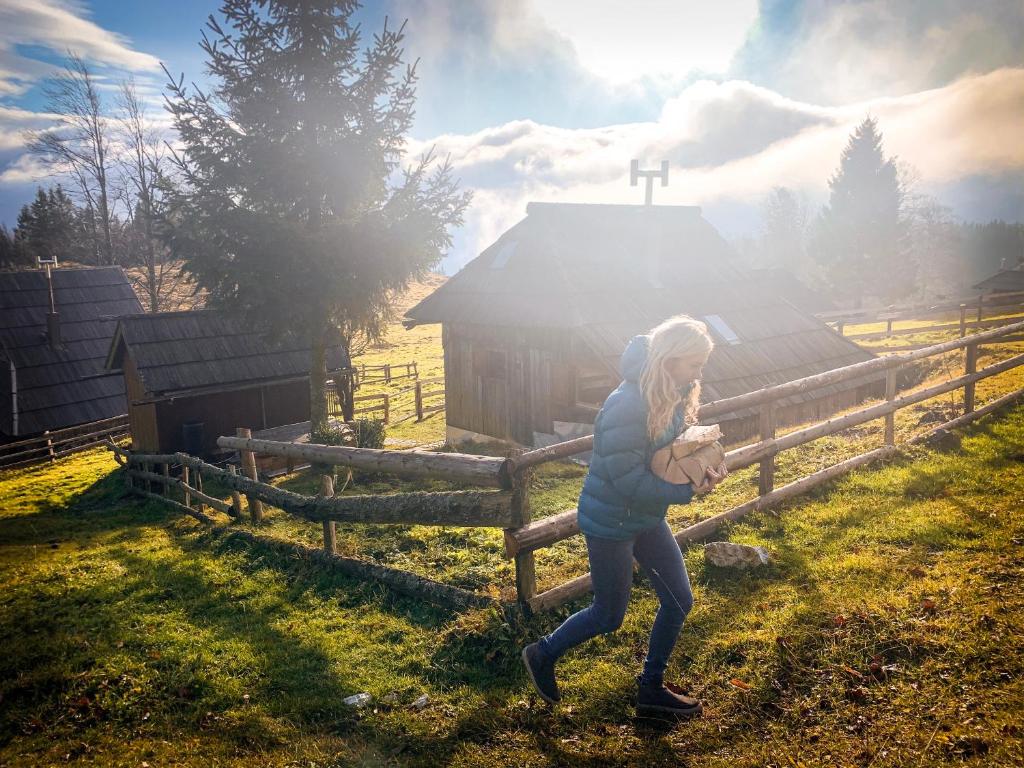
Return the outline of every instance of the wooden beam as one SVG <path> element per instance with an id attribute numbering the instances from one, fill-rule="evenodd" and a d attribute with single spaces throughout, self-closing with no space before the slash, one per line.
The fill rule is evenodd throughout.
<path id="1" fill-rule="evenodd" d="M 280 442 L 238 437 L 218 437 L 217 444 L 221 447 L 270 455 L 303 459 L 310 462 L 404 475 L 439 477 L 445 479 L 495 487 L 509 487 L 510 481 L 507 475 L 509 460 L 504 458 L 479 456 L 456 453 L 413 453 L 364 448 Z"/>

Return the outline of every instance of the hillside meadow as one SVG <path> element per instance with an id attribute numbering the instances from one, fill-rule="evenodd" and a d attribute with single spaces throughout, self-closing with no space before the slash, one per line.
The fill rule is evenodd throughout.
<path id="1" fill-rule="evenodd" d="M 757 572 L 739 572 L 706 564 L 699 544 L 684 553 L 697 600 L 669 666 L 669 676 L 705 701 L 704 717 L 684 723 L 635 717 L 630 698 L 657 602 L 648 582 L 638 574 L 624 627 L 571 652 L 558 664 L 564 703 L 552 711 L 532 692 L 520 667 L 519 649 L 587 602 L 531 618 L 490 608 L 456 614 L 264 547 L 218 534 L 158 503 L 128 497 L 110 453 L 95 449 L 55 465 L 0 474 L 0 765 L 247 766 L 609 766 L 1022 765 L 1024 757 L 1024 406 L 991 416 L 938 446 L 908 448 L 897 460 L 856 472 L 784 507 L 733 523 L 716 538 L 766 546 L 773 563 Z M 511 600 L 513 565 L 502 557 L 502 533 L 483 529 L 339 525 L 339 550 Z M 869 424 L 779 456 L 778 484 L 880 444 L 880 425 Z M 366 363 L 418 361 L 424 378 L 441 371 L 438 327 L 393 329 L 385 343 L 365 356 Z M 537 517 L 574 506 L 584 469 L 572 464 L 551 464 L 537 474 L 533 497 Z M 675 528 L 754 496 L 757 474 L 739 471 L 702 502 L 669 510 Z M 538 553 L 539 587 L 553 586 L 587 569 L 584 542 L 576 537 Z M 903 440 L 957 411 L 958 393 L 898 413 L 897 440 Z M 270 509 L 260 534 L 319 544 L 319 529 Z M 443 439 L 443 414 L 388 431 L 396 447 Z M 442 486 L 436 483 L 401 483 L 356 473 L 349 494 Z M 1018 371 L 979 383 L 979 404 L 1023 385 Z M 951 376 L 962 366 L 962 355 L 951 355 L 918 371 L 922 381 Z M 979 365 L 1024 351 L 1014 343 L 986 348 Z M 279 479 L 286 487 L 308 491 L 317 479 L 299 472 Z M 375 702 L 357 710 L 341 700 L 362 691 Z"/>

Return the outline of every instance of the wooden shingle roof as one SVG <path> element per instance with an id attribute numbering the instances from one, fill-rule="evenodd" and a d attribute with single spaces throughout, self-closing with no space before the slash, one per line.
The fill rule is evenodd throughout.
<path id="1" fill-rule="evenodd" d="M 55 269 L 52 274 L 55 307 L 59 315 L 61 342 L 60 349 L 52 349 L 48 341 L 46 319 L 49 308 L 49 289 L 45 272 L 41 270 L 0 272 L 0 357 L 6 362 L 0 376 L 0 433 L 12 436 L 33 434 L 120 415 L 127 412 L 122 376 L 105 371 L 104 364 L 117 315 L 139 312 L 143 309 L 120 267 L 91 268 Z M 15 401 L 17 410 L 17 427 L 15 431 Z M 17 397 L 11 391 L 13 381 Z"/>
<path id="2" fill-rule="evenodd" d="M 777 276 L 747 271 L 739 264 L 732 249 L 695 207 L 555 204 L 530 203 L 527 215 L 457 274 L 406 314 L 406 324 L 437 323 L 467 323 L 497 326 L 566 329 L 616 376 L 619 358 L 628 340 L 674 314 L 685 313 L 702 319 L 716 314 L 740 339 L 731 345 L 715 330 L 716 348 L 703 374 L 705 400 L 726 397 L 869 359 L 873 356 L 788 300 Z M 830 392 L 824 389 L 811 395 L 816 399 Z M 837 386 L 841 390 L 856 386 L 855 382 Z"/>
<path id="3" fill-rule="evenodd" d="M 293 333 L 272 337 L 242 320 L 214 310 L 187 311 L 144 314 L 120 318 L 108 352 L 107 365 L 109 369 L 119 368 L 126 353 L 130 355 L 149 394 L 154 397 L 177 396 L 245 387 L 307 377 L 310 369 L 310 348 L 308 342 Z M 328 348 L 327 362 L 329 371 L 349 367 L 343 350 L 335 343 Z"/>
<path id="4" fill-rule="evenodd" d="M 973 286 L 973 288 L 981 291 L 1002 293 L 1013 292 L 1024 292 L 1024 269 L 1003 269 Z"/>

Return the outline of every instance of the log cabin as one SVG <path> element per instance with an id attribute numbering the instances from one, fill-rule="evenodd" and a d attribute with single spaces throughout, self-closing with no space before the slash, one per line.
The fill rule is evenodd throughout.
<path id="1" fill-rule="evenodd" d="M 310 421 L 309 371 L 311 358 L 309 344 L 295 333 L 272 338 L 241 320 L 210 309 L 133 315 L 119 318 L 109 348 L 105 368 L 123 374 L 134 450 L 155 453 L 182 451 L 199 457 L 217 454 L 216 437 L 234 434 L 238 426 L 258 430 Z M 337 343 L 328 347 L 327 362 L 330 371 L 349 368 L 345 353 Z"/>
<path id="2" fill-rule="evenodd" d="M 705 321 L 717 345 L 703 374 L 703 401 L 727 397 L 872 358 L 870 354 L 791 302 L 764 277 L 744 270 L 734 252 L 696 207 L 530 203 L 525 218 L 510 228 L 467 266 L 406 313 L 405 326 L 441 323 L 444 358 L 448 442 L 497 440 L 523 446 L 541 446 L 592 432 L 592 423 L 605 397 L 620 383 L 618 360 L 629 339 L 674 314 L 685 313 Z M 883 391 L 878 378 L 845 383 L 782 401 L 775 418 L 780 425 L 818 419 Z M 727 439 L 733 443 L 758 433 L 758 413 L 751 411 L 732 414 L 720 420 Z"/>
<path id="3" fill-rule="evenodd" d="M 142 312 L 142 305 L 120 267 L 102 267 L 43 270 L 0 271 L 0 443 L 119 416 L 128 413 L 122 375 L 104 370 L 104 364 L 118 315 Z"/>

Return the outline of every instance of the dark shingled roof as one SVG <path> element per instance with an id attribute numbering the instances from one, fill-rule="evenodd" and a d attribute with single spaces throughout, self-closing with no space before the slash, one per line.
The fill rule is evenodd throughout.
<path id="1" fill-rule="evenodd" d="M 1002 293 L 1011 292 L 1024 292 L 1024 269 L 1007 269 L 1001 270 L 988 278 L 974 285 L 973 288 L 981 291 Z"/>
<path id="2" fill-rule="evenodd" d="M 526 218 L 513 226 L 456 275 L 406 313 L 406 324 L 445 323 L 568 329 L 614 373 L 627 340 L 679 312 L 703 319 L 708 315 L 718 315 L 741 341 L 733 346 L 712 329 L 717 346 L 704 372 L 704 400 L 727 397 L 872 358 L 872 354 L 841 336 L 787 299 L 779 277 L 743 270 L 731 248 L 695 207 L 530 203 Z M 848 382 L 810 394 L 813 400 L 863 382 Z"/>
<path id="3" fill-rule="evenodd" d="M 53 269 L 54 299 L 60 322 L 61 348 L 53 351 L 48 342 L 46 319 L 49 308 L 49 291 L 45 272 L 41 270 L 0 272 L 0 357 L 4 362 L 0 377 L 0 433 L 14 436 L 14 414 L 10 368 L 13 363 L 17 392 L 17 435 L 26 435 L 117 416 L 127 412 L 122 376 L 105 371 L 104 362 L 115 325 L 114 316 L 138 312 L 143 309 L 120 267 Z"/>
<path id="4" fill-rule="evenodd" d="M 129 353 L 147 390 L 154 397 L 181 395 L 240 388 L 308 376 L 310 363 L 310 349 L 307 341 L 292 333 L 275 339 L 262 334 L 249 323 L 213 310 L 186 311 L 143 314 L 120 318 L 107 361 L 108 368 L 120 368 L 125 348 Z M 343 350 L 336 344 L 328 348 L 327 363 L 330 371 L 348 367 Z"/>

